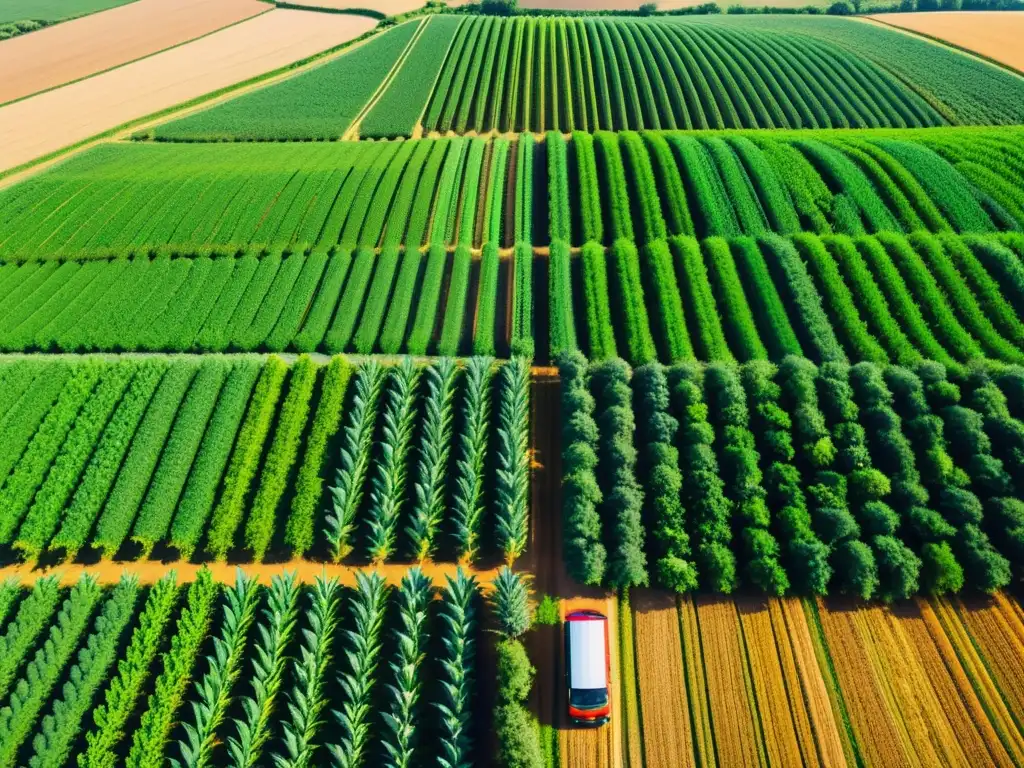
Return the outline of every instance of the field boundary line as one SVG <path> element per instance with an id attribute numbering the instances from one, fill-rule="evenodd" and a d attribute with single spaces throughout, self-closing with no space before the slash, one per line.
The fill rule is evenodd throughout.
<path id="1" fill-rule="evenodd" d="M 170 571 L 176 572 L 180 583 L 190 583 L 204 567 L 209 569 L 215 581 L 229 585 L 234 583 L 237 570 L 266 584 L 274 576 L 288 572 L 295 572 L 299 583 L 312 584 L 317 576 L 337 577 L 344 586 L 355 586 L 357 573 L 379 572 L 389 584 L 398 585 L 408 569 L 418 565 L 432 578 L 435 586 L 443 585 L 445 576 L 454 577 L 458 569 L 476 578 L 486 593 L 499 572 L 497 568 L 478 568 L 453 562 L 435 563 L 389 563 L 377 566 L 367 564 L 358 566 L 306 560 L 271 563 L 240 563 L 171 561 L 165 562 L 157 560 L 121 561 L 104 560 L 94 563 L 66 563 L 38 569 L 31 563 L 12 564 L 0 567 L 0 581 L 9 578 L 16 578 L 24 588 L 39 578 L 56 574 L 62 585 L 73 585 L 85 573 L 93 575 L 101 585 L 114 585 L 125 574 L 136 575 L 142 585 L 154 584 Z"/>
<path id="2" fill-rule="evenodd" d="M 418 42 L 432 19 L 428 17 L 420 23 L 419 27 L 410 39 L 390 70 L 369 100 L 355 117 L 350 125 L 342 135 L 341 140 L 358 140 L 358 130 L 362 122 L 388 89 L 411 54 L 414 47 Z"/>
<path id="3" fill-rule="evenodd" d="M 0 190 L 20 181 L 63 160 L 83 150 L 102 143 L 109 143 L 128 137 L 132 133 L 157 125 L 172 117 L 183 117 L 261 87 L 272 85 L 278 81 L 305 71 L 354 50 L 388 29 L 377 26 L 357 37 L 308 57 L 237 83 L 232 84 L 187 101 L 124 123 L 68 146 L 0 172 Z"/>
<path id="4" fill-rule="evenodd" d="M 0 104 L 1 108 L 62 88 L 120 69 L 124 67 L 194 42 L 264 15 L 274 10 L 274 6 L 270 6 L 256 14 L 240 19 L 197 36 L 107 68 L 57 85 L 52 86 Z M 124 5 L 130 5 L 140 0 L 134 0 Z"/>
<path id="5" fill-rule="evenodd" d="M 880 25 L 886 28 L 897 31 L 910 36 L 919 38 L 936 45 L 952 49 L 970 57 L 978 59 L 1011 73 L 1019 77 L 1024 77 L 1024 71 L 981 53 L 930 34 L 906 28 L 873 16 L 859 16 L 859 20 Z"/>

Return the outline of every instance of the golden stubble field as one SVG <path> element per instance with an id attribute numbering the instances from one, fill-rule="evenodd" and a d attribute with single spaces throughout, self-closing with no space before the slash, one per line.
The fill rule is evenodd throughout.
<path id="1" fill-rule="evenodd" d="M 841 599 L 679 598 L 655 591 L 639 590 L 632 595 L 642 740 L 645 766 L 790 765 L 968 766 L 1022 764 L 1024 741 L 1019 725 L 1024 714 L 1024 613 L 1015 599 L 1002 593 L 990 598 L 918 599 L 891 608 Z"/>

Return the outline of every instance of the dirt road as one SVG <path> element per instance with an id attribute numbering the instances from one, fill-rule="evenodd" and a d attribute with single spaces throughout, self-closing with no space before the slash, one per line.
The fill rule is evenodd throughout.
<path id="1" fill-rule="evenodd" d="M 375 27 L 375 21 L 366 17 L 277 9 L 190 43 L 119 68 L 0 108 L 0 171 L 10 169 L 129 122 L 308 57 L 346 42 Z"/>
<path id="2" fill-rule="evenodd" d="M 975 11 L 963 12 L 943 11 L 924 13 L 902 13 L 884 14 L 867 18 L 873 21 L 937 39 L 996 61 L 1024 73 L 1024 14 L 1013 11 Z"/>
<path id="3" fill-rule="evenodd" d="M 270 11 L 271 7 L 257 0 L 139 0 L 133 3 L 64 23 L 6 41 L 0 47 L 0 105 L 8 102 L 107 70 L 202 36 L 240 21 Z"/>
<path id="4" fill-rule="evenodd" d="M 531 435 L 533 455 L 531 543 L 526 557 L 518 566 L 535 573 L 534 587 L 537 594 L 549 594 L 560 598 L 563 619 L 568 612 L 584 609 L 598 610 L 608 616 L 613 633 L 617 627 L 616 602 L 609 593 L 577 584 L 566 574 L 561 554 L 560 459 L 559 453 L 560 409 L 558 380 L 554 369 L 546 375 L 535 370 L 532 391 Z M 619 667 L 618 646 L 614 635 L 610 644 L 612 659 L 612 724 L 596 729 L 570 727 L 567 717 L 564 685 L 564 649 L 561 626 L 541 628 L 532 639 L 531 658 L 538 670 L 536 700 L 538 716 L 542 724 L 555 725 L 559 730 L 561 764 L 570 768 L 622 767 L 623 756 L 620 713 L 622 709 L 618 672 Z"/>

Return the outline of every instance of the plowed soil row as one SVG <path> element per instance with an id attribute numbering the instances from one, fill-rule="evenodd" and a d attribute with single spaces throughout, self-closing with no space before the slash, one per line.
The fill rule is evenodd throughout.
<path id="1" fill-rule="evenodd" d="M 113 68 L 210 33 L 216 30 L 270 10 L 270 6 L 257 0 L 139 0 L 133 3 L 60 24 L 6 41 L 0 48 L 0 105 L 5 103 Z"/>

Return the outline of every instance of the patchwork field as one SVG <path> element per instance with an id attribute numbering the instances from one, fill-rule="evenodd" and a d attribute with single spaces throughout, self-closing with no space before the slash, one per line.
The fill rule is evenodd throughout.
<path id="1" fill-rule="evenodd" d="M 0 172 L 14 168 L 143 117 L 309 57 L 352 40 L 373 27 L 372 19 L 339 15 L 322 17 L 304 12 L 278 9 L 183 45 L 102 74 L 0 108 Z"/>
<path id="2" fill-rule="evenodd" d="M 931 13 L 921 16 L 913 14 L 890 14 L 874 17 L 876 21 L 940 40 L 1020 71 L 1024 71 L 1024 57 L 1018 44 L 1024 31 L 1024 21 L 1018 13 L 995 11 L 982 11 L 963 14 L 948 12 Z"/>
<path id="3" fill-rule="evenodd" d="M 1011 684 L 996 684 L 989 670 L 999 668 L 1000 657 L 984 649 L 987 643 L 1003 634 L 990 628 L 973 632 L 967 628 L 982 616 L 999 615 L 1006 631 L 1020 631 L 1019 604 L 1001 593 L 993 598 L 954 608 L 945 601 L 920 599 L 893 609 L 831 599 L 817 601 L 685 598 L 675 601 L 653 598 L 634 612 L 644 737 L 651 736 L 646 765 L 915 765 L 919 764 L 1012 765 L 1019 763 L 1021 738 Z M 657 627 L 659 641 L 648 650 L 638 638 Z M 662 718 L 671 711 L 675 723 L 667 726 Z M 1021 662 L 1018 648 L 1012 662 Z M 672 753 L 661 751 L 675 743 Z"/>
<path id="4" fill-rule="evenodd" d="M 95 74 L 188 41 L 269 10 L 267 4 L 252 0 L 138 0 L 121 8 L 64 23 L 0 45 L 0 70 L 5 73 L 0 86 L 0 105 Z"/>
<path id="5" fill-rule="evenodd" d="M 376 14 L 415 11 L 410 5 L 288 10 L 260 2 L 142 1 L 0 47 L 13 87 L 45 88 L 86 65 L 103 68 L 250 13 L 264 12 L 200 39 L 0 108 L 0 200 L 0 766 L 497 766 L 501 768 L 1024 765 L 1024 757 L 1024 314 L 1024 76 L 952 47 L 874 22 L 818 13 L 575 15 L 434 6 L 377 24 Z M 575 694 L 564 620 L 581 609 L 607 618 L 607 690 L 601 694 L 596 646 L 586 695 Z M 579 725 L 582 698 L 611 715 L 605 726 Z M 114 29 L 116 18 L 138 18 L 135 40 Z M 918 13 L 912 22 L 940 24 L 943 14 Z M 963 30 L 987 17 L 963 13 Z"/>
<path id="6" fill-rule="evenodd" d="M 365 138 L 439 133 L 651 129 L 908 127 L 953 124 L 1015 123 L 1024 118 L 1024 82 L 990 64 L 882 27 L 848 20 L 771 17 L 762 30 L 741 17 L 638 20 L 608 19 L 552 19 L 439 16 L 424 20 L 425 30 L 401 62 L 399 48 L 414 20 L 383 34 L 370 51 L 353 51 L 351 63 L 343 59 L 250 96 L 157 128 L 156 137 L 178 140 L 268 137 L 318 138 L 343 135 L 350 127 L 356 103 L 363 104 L 392 66 L 401 65 L 380 100 L 354 129 Z M 906 47 L 909 53 L 895 64 L 877 51 Z M 294 102 L 292 110 L 266 112 L 261 105 Z M 355 90 L 337 88 L 342 73 Z"/>
<path id="7" fill-rule="evenodd" d="M 0 8 L 0 23 L 30 19 L 35 19 L 53 22 L 86 15 L 129 4 L 138 0 L 7 0 Z"/>
<path id="8" fill-rule="evenodd" d="M 493 370 L 490 358 L 471 358 L 463 368 L 446 359 L 420 369 L 409 360 L 389 369 L 371 361 L 355 369 L 341 357 L 322 367 L 306 356 L 289 366 L 277 358 L 205 356 L 164 358 L 13 360 L 0 365 L 3 387 L 3 517 L 2 542 L 32 561 L 50 552 L 73 559 L 87 546 L 107 557 L 148 555 L 156 548 L 172 547 L 186 560 L 198 553 L 221 561 L 244 547 L 252 560 L 297 558 L 312 552 L 337 562 L 351 554 L 361 562 L 437 559 L 472 561 L 499 553 L 510 562 L 523 553 L 527 542 L 529 371 L 518 360 Z M 253 306 L 240 330 L 265 323 L 265 313 Z M 420 487 L 414 500 L 404 493 L 407 480 Z"/>

